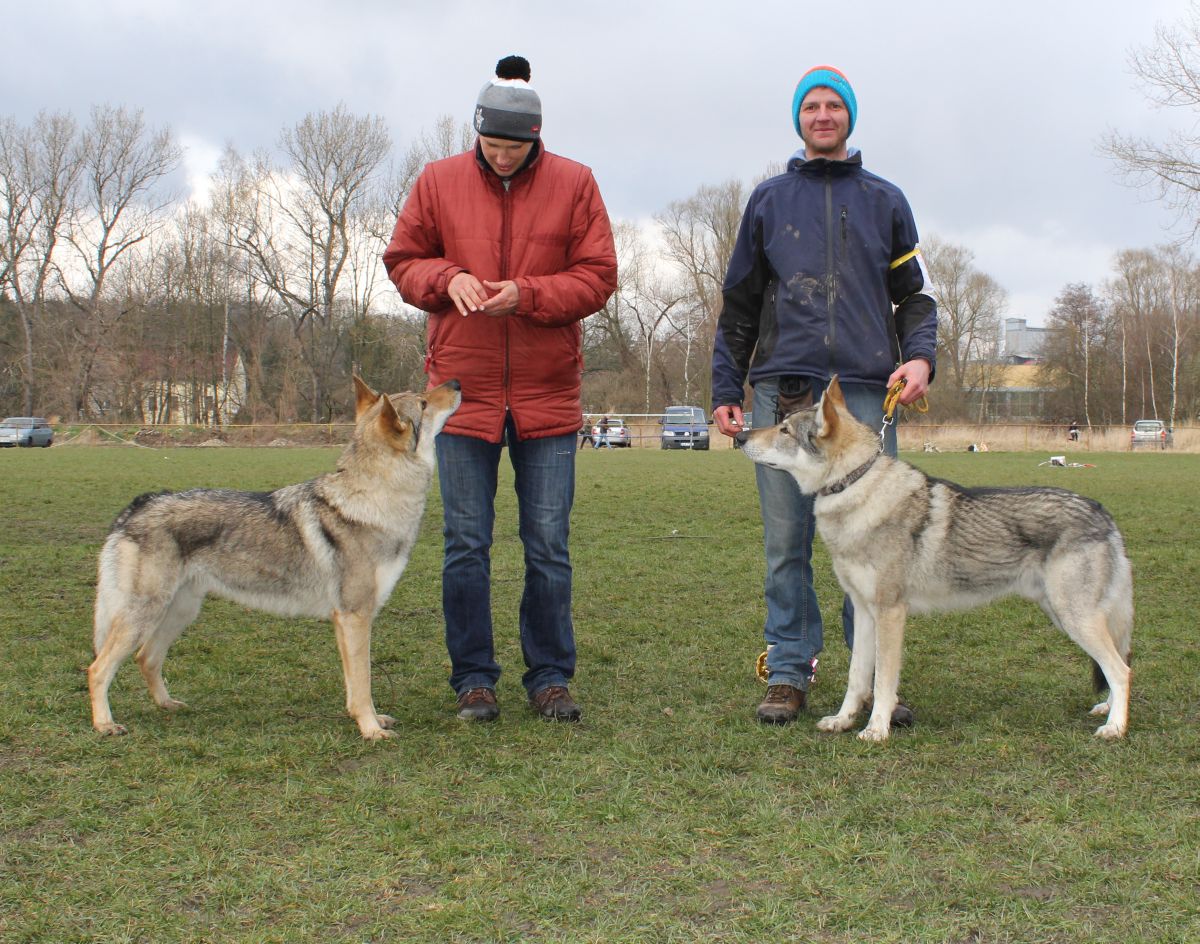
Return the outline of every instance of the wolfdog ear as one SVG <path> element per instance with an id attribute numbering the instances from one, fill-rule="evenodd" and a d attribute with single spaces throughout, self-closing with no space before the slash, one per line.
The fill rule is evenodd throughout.
<path id="1" fill-rule="evenodd" d="M 356 405 L 355 409 L 356 421 L 368 409 L 378 401 L 379 395 L 374 391 L 355 373 L 353 377 L 356 399 Z"/>
<path id="2" fill-rule="evenodd" d="M 840 421 L 837 412 L 837 406 L 845 407 L 845 401 L 840 386 L 837 375 L 833 375 L 822 397 L 820 404 L 818 434 L 822 438 L 832 436 L 837 430 Z"/>
<path id="3" fill-rule="evenodd" d="M 382 406 L 377 420 L 380 430 L 385 437 L 396 442 L 397 446 L 402 449 L 408 448 L 412 426 L 411 422 L 398 414 L 390 397 L 385 395 L 380 398 Z"/>

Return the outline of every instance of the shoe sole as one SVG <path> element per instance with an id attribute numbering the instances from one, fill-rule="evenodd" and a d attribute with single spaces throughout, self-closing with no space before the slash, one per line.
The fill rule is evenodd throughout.
<path id="1" fill-rule="evenodd" d="M 488 722 L 495 721 L 499 715 L 499 710 L 494 713 L 484 714 L 480 714 L 468 712 L 460 712 L 455 716 L 460 720 L 469 721 Z"/>
<path id="2" fill-rule="evenodd" d="M 561 714 L 552 713 L 546 714 L 535 711 L 542 720 L 551 721 L 576 722 L 581 721 L 581 713 Z"/>

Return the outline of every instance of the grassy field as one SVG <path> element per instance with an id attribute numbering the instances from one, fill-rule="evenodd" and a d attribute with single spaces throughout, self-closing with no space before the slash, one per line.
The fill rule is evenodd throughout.
<path id="1" fill-rule="evenodd" d="M 375 630 L 375 702 L 398 719 L 398 740 L 367 745 L 342 712 L 342 680 L 330 627 L 318 621 L 277 619 L 214 600 L 166 661 L 172 692 L 192 707 L 173 715 L 154 708 L 132 663 L 113 685 L 113 711 L 130 736 L 105 740 L 90 729 L 86 691 L 95 554 L 112 518 L 139 491 L 200 485 L 267 489 L 332 468 L 335 449 L 129 449 L 7 450 L 0 454 L 0 665 L 0 941 L 833 942 L 1187 942 L 1200 940 L 1200 676 L 1196 597 L 1200 579 L 1200 455 L 1072 454 L 1095 469 L 1048 469 L 1029 453 L 913 455 L 931 473 L 973 484 L 1061 483 L 1105 502 L 1126 534 L 1136 578 L 1135 676 L 1129 739 L 1116 745 L 1095 740 L 1088 661 L 1030 604 L 1013 600 L 967 614 L 911 619 L 903 688 L 919 723 L 880 747 L 815 732 L 815 718 L 838 707 L 848 661 L 839 629 L 830 630 L 809 716 L 782 730 L 757 725 L 752 712 L 763 690 L 751 673 L 761 642 L 761 534 L 750 463 L 738 453 L 586 452 L 580 456 L 573 540 L 580 670 L 573 688 L 586 713 L 578 727 L 542 723 L 524 708 L 515 622 L 522 567 L 510 487 L 502 483 L 494 569 L 503 716 L 491 727 L 455 721 L 440 619 L 440 506 L 432 495 L 421 542 Z M 840 597 L 824 556 L 819 557 L 820 593 L 830 615 Z"/>

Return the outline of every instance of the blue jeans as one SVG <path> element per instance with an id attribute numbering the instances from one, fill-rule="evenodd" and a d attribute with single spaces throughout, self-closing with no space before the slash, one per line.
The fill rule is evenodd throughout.
<path id="1" fill-rule="evenodd" d="M 763 522 L 766 560 L 765 594 L 767 610 L 764 633 L 768 649 L 769 684 L 787 684 L 806 691 L 811 681 L 814 661 L 823 648 L 823 623 L 814 588 L 811 560 L 815 523 L 813 512 L 814 496 L 804 496 L 790 473 L 756 464 L 756 476 Z M 882 424 L 885 387 L 860 384 L 841 384 L 849 411 L 876 431 Z M 776 378 L 760 381 L 754 388 L 752 425 L 756 428 L 774 425 L 778 391 Z M 842 611 L 843 634 L 848 647 L 853 648 L 853 607 L 848 597 L 844 597 Z M 896 455 L 895 426 L 890 426 L 886 441 L 887 454 Z M 822 394 L 827 382 L 813 380 L 814 403 Z"/>
<path id="2" fill-rule="evenodd" d="M 568 552 L 569 522 L 574 494 L 575 434 L 518 441 L 510 419 L 505 431 L 507 443 L 495 444 L 471 437 L 441 432 L 436 441 L 440 489 L 444 508 L 443 608 L 446 626 L 446 642 L 452 665 L 450 683 L 457 695 L 476 687 L 495 688 L 501 671 L 494 654 L 490 585 L 491 558 L 499 461 L 506 444 L 514 471 L 520 536 L 524 549 L 525 581 L 519 616 L 520 639 L 526 667 L 522 682 L 530 695 L 550 685 L 565 685 L 574 675 L 576 653 L 571 612 L 572 570 Z"/>

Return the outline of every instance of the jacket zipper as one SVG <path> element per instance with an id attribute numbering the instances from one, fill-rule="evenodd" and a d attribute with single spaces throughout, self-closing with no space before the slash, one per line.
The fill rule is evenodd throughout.
<path id="1" fill-rule="evenodd" d="M 825 170 L 825 222 L 826 244 L 826 301 L 828 325 L 827 346 L 830 370 L 835 362 L 836 334 L 836 326 L 834 309 L 836 296 L 834 266 L 834 230 L 832 176 L 830 169 Z"/>
<path id="2" fill-rule="evenodd" d="M 501 180 L 503 188 L 502 201 L 502 226 L 499 282 L 508 280 L 510 235 L 511 229 L 511 178 L 505 178 Z M 503 317 L 504 354 L 503 377 L 503 385 L 505 405 L 505 427 L 511 410 L 510 401 L 510 358 L 509 317 Z"/>

